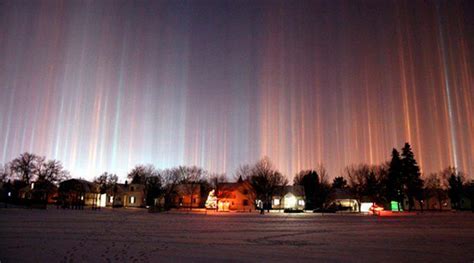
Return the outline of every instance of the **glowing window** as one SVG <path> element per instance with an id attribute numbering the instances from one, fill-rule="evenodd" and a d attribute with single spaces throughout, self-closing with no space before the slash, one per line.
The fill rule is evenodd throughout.
<path id="1" fill-rule="evenodd" d="M 133 204 L 135 203 L 135 198 L 136 197 L 132 196 L 130 198 L 130 203 Z"/>
<path id="2" fill-rule="evenodd" d="M 298 205 L 300 206 L 304 206 L 305 204 L 304 200 L 300 200 L 302 199 L 298 200 Z"/>
<path id="3" fill-rule="evenodd" d="M 109 202 L 112 203 L 113 202 L 113 198 L 115 197 L 111 196 L 109 198 Z"/>
<path id="4" fill-rule="evenodd" d="M 274 199 L 273 202 L 274 205 L 280 205 L 280 199 Z"/>

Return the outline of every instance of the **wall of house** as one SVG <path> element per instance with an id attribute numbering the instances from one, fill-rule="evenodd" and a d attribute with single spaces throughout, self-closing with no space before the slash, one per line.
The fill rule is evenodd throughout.
<path id="1" fill-rule="evenodd" d="M 233 211 L 250 211 L 254 210 L 254 206 L 252 202 L 249 198 L 248 196 L 237 190 L 232 192 L 231 193 L 228 198 L 220 198 L 218 199 L 218 203 L 220 203 L 219 208 L 220 206 L 219 210 L 226 210 L 226 208 L 222 209 L 222 207 L 228 207 L 228 210 Z M 225 204 L 227 205 L 222 205 Z"/>
<path id="2" fill-rule="evenodd" d="M 304 201 L 304 197 L 302 196 L 294 196 L 293 194 L 289 193 L 282 197 L 280 196 L 274 196 L 272 199 L 272 209 L 279 210 L 289 209 L 298 210 L 304 210 L 305 206 Z M 294 198 L 295 203 L 294 204 L 290 204 L 288 203 L 290 198 Z"/>
<path id="3" fill-rule="evenodd" d="M 175 199 L 175 205 L 179 208 L 199 208 L 202 200 L 201 199 L 200 193 L 196 193 L 191 196 L 191 194 L 176 196 Z"/>
<path id="4" fill-rule="evenodd" d="M 115 206 L 116 207 L 122 207 L 124 204 L 124 197 L 123 193 L 117 193 L 114 195 L 110 193 L 107 194 L 106 206 L 111 207 Z"/>

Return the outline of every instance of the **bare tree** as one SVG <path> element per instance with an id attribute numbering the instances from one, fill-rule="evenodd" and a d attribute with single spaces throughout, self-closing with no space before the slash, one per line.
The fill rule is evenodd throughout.
<path id="1" fill-rule="evenodd" d="M 181 174 L 183 187 L 182 191 L 184 191 L 183 194 L 190 196 L 189 208 L 192 209 L 195 202 L 194 196 L 199 192 L 201 185 L 207 178 L 208 172 L 203 169 L 199 167 L 195 166 L 189 167 L 183 166 L 177 167 L 177 171 Z"/>
<path id="2" fill-rule="evenodd" d="M 136 165 L 127 176 L 131 181 L 131 183 L 136 184 L 145 184 L 147 176 L 148 177 L 153 176 L 156 171 L 155 167 L 152 165 Z"/>
<path id="3" fill-rule="evenodd" d="M 383 188 L 382 186 L 386 176 L 387 172 L 385 167 L 381 166 L 372 166 L 365 164 L 360 164 L 358 165 L 352 165 L 345 168 L 345 176 L 348 180 L 349 188 L 356 198 L 360 200 L 363 196 L 370 198 L 374 202 L 384 202 L 383 193 Z M 360 209 L 360 202 L 359 204 L 359 211 Z"/>
<path id="4" fill-rule="evenodd" d="M 443 203 L 447 198 L 447 187 L 445 183 L 443 181 L 439 173 L 433 173 L 429 175 L 428 175 L 424 183 L 425 193 L 427 200 L 434 197 L 437 200 L 438 204 L 439 210 L 442 210 Z M 430 209 L 430 206 L 426 208 Z M 429 206 L 429 201 L 428 204 Z"/>
<path id="5" fill-rule="evenodd" d="M 69 172 L 64 169 L 61 162 L 56 160 L 49 160 L 49 161 L 41 163 L 38 172 L 38 178 L 35 187 L 40 190 L 45 194 L 46 203 L 52 193 L 59 183 L 69 178 L 70 178 Z"/>
<path id="6" fill-rule="evenodd" d="M 94 181 L 99 187 L 99 193 L 104 194 L 111 190 L 113 196 L 112 201 L 112 207 L 115 207 L 115 203 L 116 195 L 118 190 L 117 187 L 118 177 L 117 175 L 106 172 L 104 172 L 104 173 L 95 178 Z M 101 198 L 101 195 L 98 197 Z"/>
<path id="7" fill-rule="evenodd" d="M 60 161 L 54 160 L 50 160 L 42 163 L 40 167 L 38 177 L 38 181 L 45 181 L 53 184 L 57 184 L 69 178 L 69 172 L 64 169 L 62 164 Z"/>
<path id="8" fill-rule="evenodd" d="M 44 157 L 40 157 L 34 154 L 29 153 L 25 152 L 18 157 L 11 161 L 10 166 L 11 170 L 15 173 L 18 174 L 22 181 L 28 184 L 37 176 L 41 166 L 44 160 Z"/>
<path id="9" fill-rule="evenodd" d="M 271 201 L 272 197 L 276 194 L 278 189 L 287 185 L 288 181 L 280 172 L 276 170 L 268 157 L 264 157 L 264 158 L 257 162 L 254 166 L 252 170 L 252 175 L 250 178 L 250 182 L 255 192 L 257 199 L 259 199 L 263 202 L 264 206 L 261 210 L 262 214 L 265 207 L 269 210 L 271 205 Z"/>
<path id="10" fill-rule="evenodd" d="M 0 182 L 7 182 L 10 178 L 11 177 L 11 173 L 10 168 L 8 164 L 2 165 L 4 164 L 0 164 Z"/>
<path id="11" fill-rule="evenodd" d="M 329 185 L 329 175 L 327 171 L 327 170 L 324 165 L 320 163 L 316 166 L 315 170 L 319 176 L 320 182 L 320 183 L 325 185 Z"/>
<path id="12" fill-rule="evenodd" d="M 250 178 L 252 175 L 252 168 L 250 165 L 246 164 L 238 167 L 234 175 L 234 180 L 236 181 L 240 180 L 244 181 L 250 179 Z"/>
<path id="13" fill-rule="evenodd" d="M 163 171 L 162 172 L 163 184 L 164 186 L 163 193 L 165 209 L 167 209 L 171 208 L 173 198 L 175 194 L 178 183 L 179 184 L 183 181 L 184 177 L 184 175 L 182 171 L 182 169 L 177 168 L 173 168 L 171 169 L 167 169 Z"/>

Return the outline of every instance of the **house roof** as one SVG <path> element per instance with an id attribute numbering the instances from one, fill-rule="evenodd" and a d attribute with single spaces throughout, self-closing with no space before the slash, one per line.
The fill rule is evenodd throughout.
<path id="1" fill-rule="evenodd" d="M 84 192 L 98 192 L 98 188 L 97 185 L 91 182 L 81 179 L 70 179 L 60 183 L 60 189 L 67 191 L 74 190 Z"/>
<path id="2" fill-rule="evenodd" d="M 114 190 L 115 190 L 115 194 L 118 194 L 123 193 L 128 191 L 128 186 L 127 184 L 123 184 L 117 183 L 115 186 L 113 186 L 107 189 L 107 193 L 112 194 L 110 193 L 114 193 Z M 116 186 L 116 189 L 113 189 L 115 188 L 114 187 Z"/>
<path id="3" fill-rule="evenodd" d="M 218 186 L 218 197 L 221 198 L 228 198 L 230 193 L 237 191 L 246 194 L 245 191 L 249 191 L 250 193 L 251 187 L 250 182 L 246 181 L 241 181 L 243 182 L 227 183 L 219 183 Z"/>
<path id="4" fill-rule="evenodd" d="M 305 195 L 304 191 L 304 187 L 300 185 L 294 185 L 290 186 L 283 186 L 278 189 L 276 194 L 282 196 L 283 196 L 289 193 L 293 194 L 295 196 L 303 196 Z"/>

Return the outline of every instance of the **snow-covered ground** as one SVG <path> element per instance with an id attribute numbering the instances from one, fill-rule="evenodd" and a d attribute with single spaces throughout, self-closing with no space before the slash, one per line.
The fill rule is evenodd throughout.
<path id="1" fill-rule="evenodd" d="M 0 262 L 7 262 L 151 262 L 175 261 L 219 262 L 223 261 L 282 262 L 437 262 L 474 262 L 474 213 L 427 213 L 416 215 L 385 216 L 381 217 L 355 215 L 279 214 L 274 213 L 266 215 L 230 213 L 217 214 L 177 213 L 149 213 L 140 209 L 104 209 L 100 211 L 9 209 L 0 208 Z"/>

